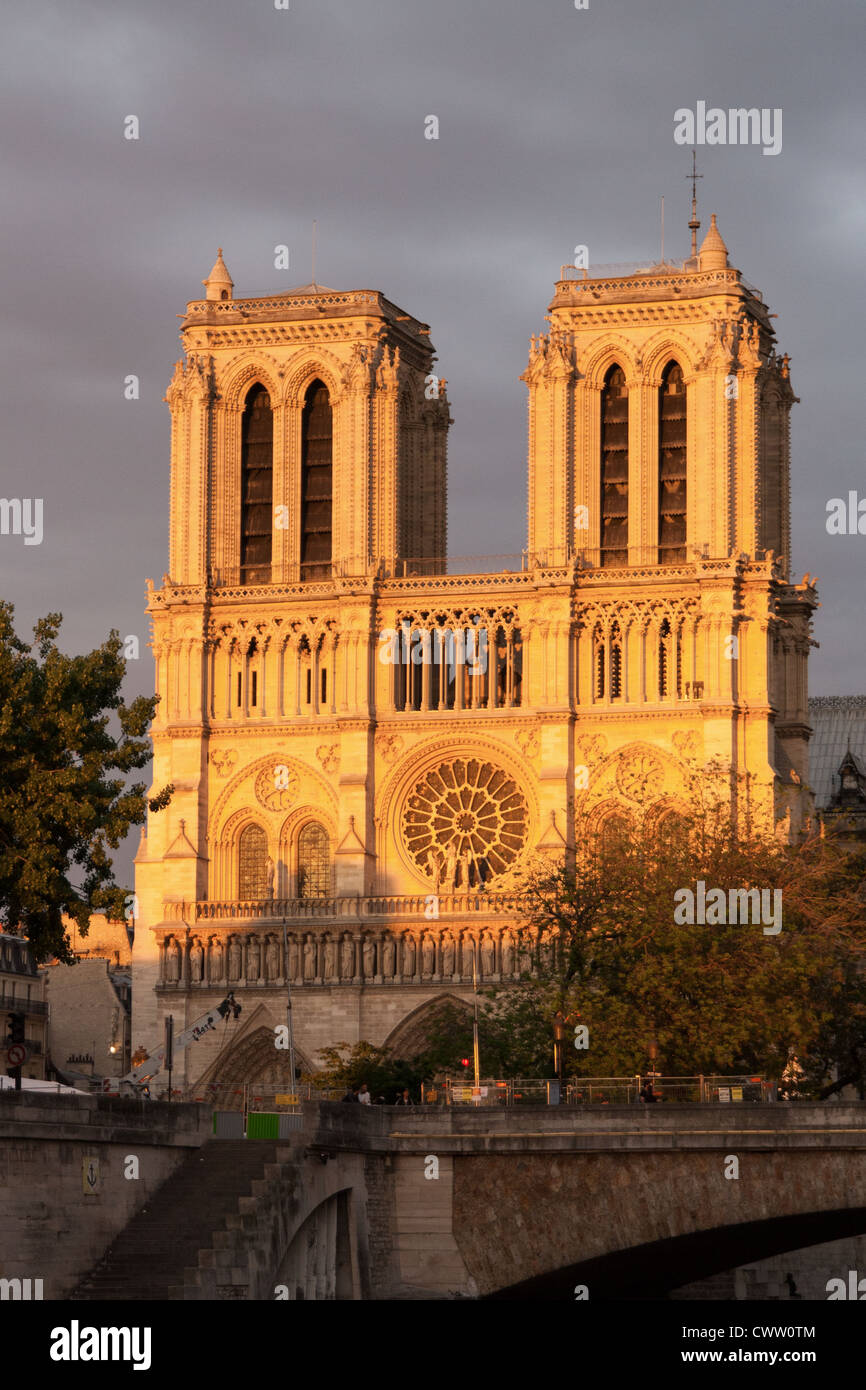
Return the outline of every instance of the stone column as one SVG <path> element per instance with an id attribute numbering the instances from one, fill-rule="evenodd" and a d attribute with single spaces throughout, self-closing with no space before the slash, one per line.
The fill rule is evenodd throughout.
<path id="1" fill-rule="evenodd" d="M 424 630 L 422 637 L 422 695 L 421 704 L 422 710 L 427 711 L 432 707 L 433 656 L 431 632 Z"/>
<path id="2" fill-rule="evenodd" d="M 270 638 L 265 638 L 262 644 L 261 655 L 261 685 L 259 711 L 259 717 L 263 719 L 267 718 L 267 682 L 268 666 L 267 661 L 270 642 Z"/>
<path id="3" fill-rule="evenodd" d="M 329 653 L 330 673 L 329 690 L 330 702 L 329 706 L 331 715 L 335 715 L 337 711 L 336 697 L 337 693 L 337 655 L 338 641 L 335 635 L 329 644 Z"/>
<path id="4" fill-rule="evenodd" d="M 180 981 L 181 987 L 188 990 L 191 982 L 191 972 L 190 959 L 191 943 L 190 930 L 185 931 L 182 949 L 181 966 L 181 977 Z"/>
<path id="5" fill-rule="evenodd" d="M 337 1197 L 332 1197 L 329 1201 L 327 1207 L 327 1220 L 328 1226 L 326 1279 L 324 1293 L 324 1299 L 332 1301 L 336 1296 L 337 1221 Z"/>
<path id="6" fill-rule="evenodd" d="M 321 984 L 324 978 L 324 935 L 312 933 L 316 947 L 316 971 L 314 983 Z"/>

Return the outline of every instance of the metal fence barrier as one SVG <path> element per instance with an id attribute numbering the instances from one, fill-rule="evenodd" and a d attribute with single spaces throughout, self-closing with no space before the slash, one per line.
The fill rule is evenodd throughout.
<path id="1" fill-rule="evenodd" d="M 777 1083 L 753 1076 L 698 1075 L 689 1077 L 666 1077 L 657 1073 L 647 1076 L 574 1078 L 565 1080 L 559 1103 L 570 1105 L 641 1104 L 641 1092 L 647 1080 L 652 1080 L 656 1101 L 660 1103 L 763 1103 L 778 1100 Z M 482 1079 L 477 1096 L 472 1082 L 449 1079 L 423 1086 L 423 1102 L 434 1104 L 463 1104 L 487 1106 L 542 1105 L 556 1102 L 558 1084 L 553 1078 Z"/>
<path id="2" fill-rule="evenodd" d="M 657 1073 L 642 1076 L 565 1078 L 560 1102 L 567 1105 L 617 1105 L 641 1103 L 641 1090 L 650 1079 L 658 1103 L 764 1103 L 778 1100 L 778 1083 L 755 1076 L 729 1075 L 663 1076 Z M 264 1113 L 274 1115 L 298 1113 L 302 1100 L 342 1101 L 346 1087 L 321 1088 L 309 1082 L 297 1083 L 293 1091 L 240 1082 L 197 1085 L 185 1092 L 174 1088 L 171 1098 L 207 1104 L 217 1112 Z M 554 1103 L 558 1084 L 554 1078 L 483 1078 L 476 1097 L 471 1079 L 449 1077 L 424 1085 L 410 1096 L 415 1104 L 475 1105 L 490 1106 L 545 1105 Z M 166 1094 L 154 1090 L 152 1099 L 168 1099 Z M 382 1104 L 382 1097 L 371 1095 L 371 1104 Z M 393 1103 L 394 1095 L 389 1090 L 384 1103 Z"/>

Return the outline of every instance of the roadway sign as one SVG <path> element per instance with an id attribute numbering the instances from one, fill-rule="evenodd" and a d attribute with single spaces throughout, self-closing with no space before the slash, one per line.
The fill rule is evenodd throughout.
<path id="1" fill-rule="evenodd" d="M 29 1055 L 29 1049 L 26 1044 L 16 1043 L 10 1046 L 7 1051 L 7 1062 L 10 1067 L 19 1067 L 25 1063 Z"/>
<path id="2" fill-rule="evenodd" d="M 290 1105 L 294 1106 L 299 1104 L 299 1095 L 284 1093 L 275 1094 L 275 1103 L 279 1105 Z"/>

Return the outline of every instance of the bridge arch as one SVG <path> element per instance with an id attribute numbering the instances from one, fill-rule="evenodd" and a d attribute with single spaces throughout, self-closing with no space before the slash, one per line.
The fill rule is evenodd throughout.
<path id="1" fill-rule="evenodd" d="M 319 1301 L 352 1300 L 357 1279 L 353 1278 L 351 1188 L 342 1188 L 319 1202 L 300 1223 L 281 1259 L 274 1278 L 275 1296 L 284 1301 Z"/>
<path id="2" fill-rule="evenodd" d="M 511 1285 L 486 1295 L 487 1301 L 575 1301 L 575 1288 L 585 1285 L 591 1302 L 664 1299 L 679 1288 L 743 1266 L 784 1254 L 792 1254 L 809 1247 L 866 1234 L 866 1206 L 829 1211 L 817 1211 L 717 1227 L 617 1251 L 594 1259 L 580 1262 Z M 845 1276 L 846 1270 L 827 1267 L 827 1279 Z"/>

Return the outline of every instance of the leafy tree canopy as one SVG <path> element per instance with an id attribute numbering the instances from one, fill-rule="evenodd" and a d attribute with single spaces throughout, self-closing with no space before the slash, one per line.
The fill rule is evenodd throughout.
<path id="1" fill-rule="evenodd" d="M 621 815 L 600 835 L 592 823 L 578 821 L 577 850 L 568 864 L 541 867 L 528 879 L 526 921 L 518 933 L 524 971 L 519 984 L 485 989 L 480 1024 L 481 1065 L 484 1076 L 550 1076 L 553 1072 L 553 1019 L 558 1010 L 566 1016 L 565 1071 L 569 1076 L 626 1076 L 647 1071 L 650 1041 L 658 1045 L 657 1069 L 668 1076 L 746 1073 L 779 1078 L 792 1051 L 806 1070 L 801 1092 L 825 1097 L 851 1084 L 866 1096 L 866 940 L 865 855 L 847 853 L 830 839 L 814 835 L 794 847 L 734 823 L 723 802 L 706 797 L 706 784 L 677 815 L 655 826 Z M 458 1009 L 450 1019 L 441 1013 L 431 1021 L 426 1058 L 459 1074 L 459 1057 L 471 1043 L 471 1019 Z M 708 906 L 699 921 L 699 883 L 724 895 L 727 920 L 733 893 L 758 889 L 758 900 L 737 898 L 737 921 L 725 920 Z M 576 1050 L 573 1029 L 578 1023 L 588 1029 L 588 1048 Z M 694 921 L 683 921 L 687 893 L 693 895 Z M 781 895 L 780 931 L 773 930 L 778 891 Z"/>
<path id="2" fill-rule="evenodd" d="M 422 1074 L 411 1062 L 393 1056 L 385 1049 L 364 1041 L 352 1045 L 343 1042 L 319 1051 L 323 1064 L 321 1069 L 302 1078 L 325 1090 L 343 1089 L 366 1083 L 374 1101 L 383 1094 L 387 1103 L 394 1103 L 398 1094 L 408 1087 L 412 1094 L 412 1098 L 417 1104 Z"/>
<path id="3" fill-rule="evenodd" d="M 707 815 L 705 806 L 679 815 L 656 831 L 623 817 L 601 839 L 585 826 L 573 863 L 537 873 L 529 884 L 528 925 L 519 933 L 531 967 L 515 990 L 496 990 L 490 1007 L 497 1025 L 535 1044 L 535 1059 L 550 1069 L 552 1020 L 557 1010 L 589 1029 L 588 1049 L 574 1050 L 570 1027 L 566 1042 L 566 1069 L 575 1076 L 629 1075 L 647 1070 L 649 1041 L 658 1043 L 657 1069 L 668 1075 L 759 1073 L 779 1077 L 792 1050 L 804 1066 L 814 1094 L 826 1095 L 848 1083 L 866 1089 L 866 978 L 861 970 L 866 944 L 865 856 L 848 854 L 828 839 L 814 836 L 795 846 L 736 831 L 728 815 Z M 704 923 L 699 920 L 700 883 L 705 897 Z M 691 897 L 694 920 L 683 920 Z M 734 895 L 758 889 L 749 900 Z M 713 909 L 710 890 L 720 890 Z"/>
<path id="4" fill-rule="evenodd" d="M 116 920 L 123 919 L 126 890 L 115 883 L 109 849 L 117 849 L 132 825 L 144 823 L 147 807 L 154 812 L 167 806 L 172 792 L 170 785 L 148 800 L 144 783 L 126 784 L 127 773 L 146 765 L 152 755 L 146 733 L 159 697 L 138 697 L 127 706 L 119 695 L 125 672 L 120 635 L 113 630 L 102 646 L 82 656 L 65 656 L 55 643 L 63 617 L 52 612 L 36 624 L 31 645 L 17 637 L 13 627 L 13 606 L 0 601 L 0 914 L 6 930 L 28 936 L 37 961 L 55 957 L 68 964 L 73 958 L 61 916 L 73 917 L 82 935 L 87 933 L 91 911 L 103 911 Z M 120 736 L 109 727 L 113 716 Z"/>

